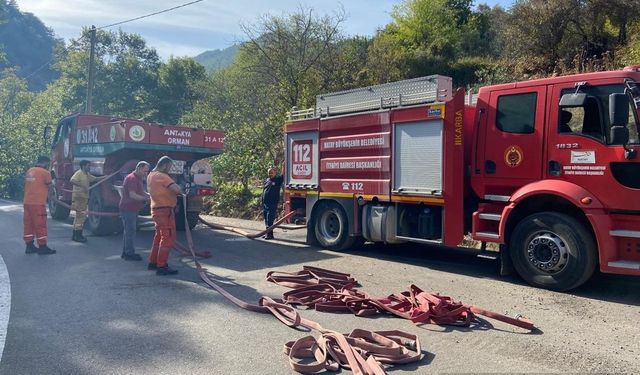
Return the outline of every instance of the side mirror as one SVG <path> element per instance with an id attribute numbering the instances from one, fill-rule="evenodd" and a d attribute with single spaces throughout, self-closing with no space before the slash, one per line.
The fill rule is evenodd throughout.
<path id="1" fill-rule="evenodd" d="M 46 126 L 43 131 L 43 139 L 47 142 L 50 136 L 51 128 L 50 126 Z"/>
<path id="2" fill-rule="evenodd" d="M 610 123 L 612 127 L 611 131 L 613 132 L 613 128 L 618 127 L 626 127 L 628 123 L 629 119 L 629 97 L 625 94 L 618 93 L 614 93 L 609 96 L 609 113 Z M 628 130 L 627 132 L 627 143 L 628 141 Z"/>
<path id="3" fill-rule="evenodd" d="M 617 125 L 611 127 L 610 134 L 610 143 L 616 145 L 626 145 L 629 141 L 630 136 L 629 129 L 625 126 L 621 126 Z"/>
<path id="4" fill-rule="evenodd" d="M 583 107 L 585 104 L 587 98 L 587 94 L 583 93 L 575 93 L 571 94 L 565 94 L 561 97 L 559 105 L 561 107 Z"/>

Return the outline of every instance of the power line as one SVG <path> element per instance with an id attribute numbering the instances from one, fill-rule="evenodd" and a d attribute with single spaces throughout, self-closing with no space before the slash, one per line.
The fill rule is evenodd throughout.
<path id="1" fill-rule="evenodd" d="M 196 0 L 187 3 L 170 8 L 159 11 L 145 15 L 134 18 L 119 22 L 103 26 L 97 28 L 98 30 L 111 27 L 122 24 L 138 20 L 152 16 L 167 12 L 184 7 L 197 3 L 204 1 L 205 0 Z"/>
<path id="2" fill-rule="evenodd" d="M 55 59 L 56 58 L 55 55 L 54 56 L 38 68 L 31 73 L 22 79 L 28 80 L 26 79 L 28 79 L 35 75 L 37 73 L 44 68 L 50 65 Z"/>

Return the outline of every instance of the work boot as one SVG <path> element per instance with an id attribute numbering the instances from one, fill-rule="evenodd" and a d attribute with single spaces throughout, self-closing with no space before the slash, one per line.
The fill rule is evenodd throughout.
<path id="1" fill-rule="evenodd" d="M 274 239 L 273 233 L 271 232 L 270 232 L 266 234 L 263 238 L 266 240 L 270 240 Z"/>
<path id="2" fill-rule="evenodd" d="M 158 268 L 156 263 L 148 263 L 147 269 L 150 270 L 157 270 Z"/>
<path id="3" fill-rule="evenodd" d="M 55 254 L 56 252 L 57 251 L 50 248 L 45 244 L 40 246 L 39 247 L 37 251 L 39 255 L 44 255 Z"/>
<path id="4" fill-rule="evenodd" d="M 142 258 L 139 254 L 133 253 L 126 253 L 128 254 L 123 254 L 122 253 L 121 258 L 128 261 L 141 261 L 142 259 Z"/>
<path id="5" fill-rule="evenodd" d="M 26 254 L 30 254 L 37 253 L 38 251 L 38 247 L 35 246 L 33 242 L 26 244 L 26 248 L 25 252 Z"/>
<path id="6" fill-rule="evenodd" d="M 167 266 L 163 266 L 165 267 L 158 267 L 156 271 L 156 275 L 162 276 L 167 275 L 173 275 L 178 273 L 178 270 L 172 269 Z"/>
<path id="7" fill-rule="evenodd" d="M 87 243 L 87 239 L 82 235 L 82 230 L 74 230 L 73 232 L 72 241 L 83 243 Z"/>

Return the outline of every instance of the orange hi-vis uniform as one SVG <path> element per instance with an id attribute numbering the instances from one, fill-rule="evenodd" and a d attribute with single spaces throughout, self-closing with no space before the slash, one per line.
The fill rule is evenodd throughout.
<path id="1" fill-rule="evenodd" d="M 26 244 L 33 243 L 35 239 L 40 246 L 47 245 L 47 219 L 46 204 L 48 195 L 49 187 L 52 182 L 51 173 L 42 167 L 32 167 L 26 172 L 25 179 L 25 186 L 23 202 L 24 212 L 23 218 L 24 232 L 23 238 Z"/>
<path id="2" fill-rule="evenodd" d="M 151 212 L 155 225 L 155 234 L 153 242 L 152 249 L 149 259 L 149 263 L 155 264 L 159 267 L 166 267 L 171 249 L 175 243 L 176 239 L 176 230 L 174 209 L 177 203 L 177 194 L 168 188 L 175 183 L 171 177 L 163 172 L 153 171 L 147 176 L 147 187 L 151 200 Z"/>

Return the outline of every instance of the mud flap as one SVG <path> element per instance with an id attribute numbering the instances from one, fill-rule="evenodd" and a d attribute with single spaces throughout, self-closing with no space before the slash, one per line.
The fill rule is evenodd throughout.
<path id="1" fill-rule="evenodd" d="M 499 259 L 500 261 L 500 265 L 499 274 L 502 276 L 507 276 L 511 275 L 515 272 L 514 268 L 508 249 L 506 245 L 500 245 L 499 249 L 500 255 Z"/>

